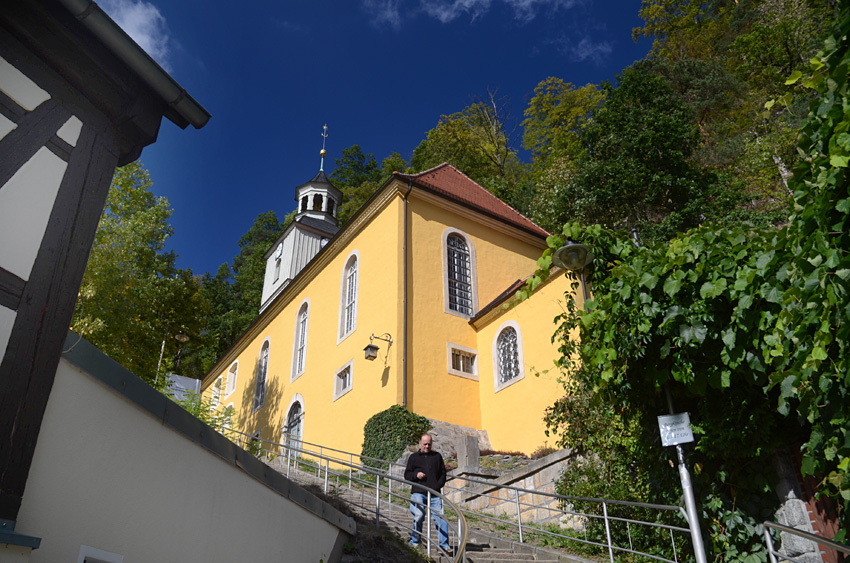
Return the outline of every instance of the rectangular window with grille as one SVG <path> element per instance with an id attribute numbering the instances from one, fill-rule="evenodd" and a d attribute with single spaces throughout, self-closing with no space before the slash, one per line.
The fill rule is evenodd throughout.
<path id="1" fill-rule="evenodd" d="M 347 393 L 352 389 L 352 362 L 348 362 L 343 368 L 336 372 L 334 386 L 334 400 L 338 399 Z"/>
<path id="2" fill-rule="evenodd" d="M 448 371 L 450 374 L 471 379 L 478 380 L 477 358 L 478 354 L 476 350 L 452 343 L 448 343 L 447 347 Z"/>

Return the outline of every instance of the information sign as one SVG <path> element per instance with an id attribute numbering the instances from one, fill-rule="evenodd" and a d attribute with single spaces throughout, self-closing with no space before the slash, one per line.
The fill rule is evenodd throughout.
<path id="1" fill-rule="evenodd" d="M 680 413 L 671 415 L 662 415 L 657 417 L 663 446 L 672 446 L 685 443 L 693 442 L 694 440 L 688 413 Z"/>

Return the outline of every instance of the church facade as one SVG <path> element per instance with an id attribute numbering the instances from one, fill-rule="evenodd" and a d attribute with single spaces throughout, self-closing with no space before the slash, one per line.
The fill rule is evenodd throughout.
<path id="1" fill-rule="evenodd" d="M 305 441 L 347 451 L 360 452 L 365 422 L 373 415 L 396 404 L 429 418 L 487 432 L 493 449 L 530 453 L 546 443 L 543 411 L 564 393 L 553 362 L 558 352 L 551 340 L 569 281 L 555 273 L 527 300 L 516 305 L 512 295 L 534 271 L 549 234 L 447 163 L 414 175 L 394 173 L 341 230 L 334 219 L 342 196 L 322 172 L 297 190 L 299 209 L 294 221 L 269 250 L 260 313 L 256 320 L 204 378 L 201 388 L 214 409 L 233 408 L 232 429 L 279 443 L 284 433 L 296 435 Z"/>

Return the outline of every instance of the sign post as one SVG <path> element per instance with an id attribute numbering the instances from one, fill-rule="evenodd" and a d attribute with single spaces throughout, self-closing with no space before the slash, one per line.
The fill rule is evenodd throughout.
<path id="1" fill-rule="evenodd" d="M 696 504 L 690 475 L 685 462 L 684 452 L 681 444 L 690 443 L 694 441 L 688 413 L 672 414 L 672 404 L 670 404 L 671 415 L 662 415 L 657 417 L 663 446 L 676 446 L 678 461 L 678 467 L 694 550 L 696 563 L 706 563 L 706 557 L 697 512 Z M 669 395 L 667 400 L 671 403 Z"/>

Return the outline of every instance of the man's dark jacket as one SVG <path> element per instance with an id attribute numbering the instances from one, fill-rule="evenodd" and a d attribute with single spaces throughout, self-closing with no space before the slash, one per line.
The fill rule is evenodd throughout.
<path id="1" fill-rule="evenodd" d="M 404 477 L 406 480 L 424 485 L 439 492 L 445 484 L 446 480 L 446 470 L 442 456 L 437 452 L 433 451 L 426 453 L 418 451 L 411 454 L 407 461 Z M 427 491 L 421 487 L 412 484 L 411 489 L 411 493 L 426 493 Z M 425 479 L 417 479 L 416 474 L 421 471 L 425 474 Z"/>

